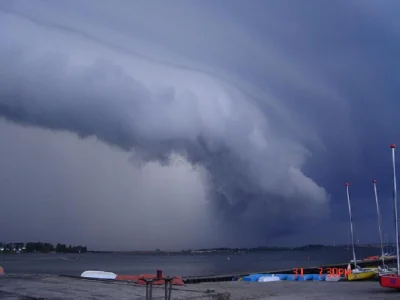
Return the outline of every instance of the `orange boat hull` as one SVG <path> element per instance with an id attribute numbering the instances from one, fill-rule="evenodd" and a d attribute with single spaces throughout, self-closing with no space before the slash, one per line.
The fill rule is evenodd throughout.
<path id="1" fill-rule="evenodd" d="M 379 260 L 380 258 L 380 256 L 371 256 L 369 257 L 363 259 L 365 260 Z"/>
<path id="2" fill-rule="evenodd" d="M 144 279 L 153 279 L 153 285 L 162 285 L 166 282 L 165 281 L 164 279 L 157 279 L 156 275 L 150 274 L 143 274 L 139 275 L 117 275 L 116 280 L 131 281 L 135 281 L 139 284 L 141 284 L 145 285 L 146 283 Z M 183 286 L 184 284 L 183 280 L 181 276 L 174 276 L 172 281 L 172 285 L 176 285 Z"/>

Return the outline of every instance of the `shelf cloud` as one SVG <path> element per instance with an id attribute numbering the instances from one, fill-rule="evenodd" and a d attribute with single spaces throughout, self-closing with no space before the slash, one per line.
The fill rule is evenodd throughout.
<path id="1" fill-rule="evenodd" d="M 352 139 L 358 132 L 358 126 L 352 126 L 354 102 L 349 100 L 351 89 L 346 89 L 340 66 L 347 70 L 354 52 L 340 53 L 345 47 L 337 46 L 337 51 L 330 54 L 315 47 L 324 43 L 324 33 L 332 37 L 325 42 L 347 41 L 333 32 L 337 18 L 332 13 L 319 30 L 315 27 L 320 21 L 316 17 L 306 22 L 306 7 L 297 13 L 284 7 L 284 3 L 255 1 L 253 8 L 234 1 L 228 11 L 207 1 L 157 3 L 121 1 L 112 5 L 106 1 L 65 2 L 39 1 L 6 1 L 0 4 L 0 88 L 0 137 L 6 143 L 0 152 L 5 161 L 1 170 L 5 194 L 10 200 L 4 205 L 9 217 L 2 218 L 2 231 L 20 214 L 35 220 L 35 225 L 14 227 L 8 237 L 77 241 L 98 248 L 122 249 L 265 245 L 285 237 L 302 234 L 313 236 L 308 228 L 329 220 L 331 192 L 323 185 L 341 171 L 337 165 L 340 159 L 351 168 L 357 168 L 356 144 Z M 359 12 L 360 8 L 349 4 L 347 8 Z M 339 0 L 335 8 L 347 6 Z M 324 15 L 327 9 L 316 6 Z M 279 20 L 286 12 L 288 20 Z M 354 65 L 363 62 L 362 57 Z"/>

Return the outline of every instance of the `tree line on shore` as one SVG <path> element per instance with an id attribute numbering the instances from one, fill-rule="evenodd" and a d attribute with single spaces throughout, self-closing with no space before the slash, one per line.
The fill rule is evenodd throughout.
<path id="1" fill-rule="evenodd" d="M 87 252 L 87 247 L 79 245 L 77 246 L 62 244 L 59 243 L 54 246 L 53 244 L 49 243 L 38 242 L 16 243 L 0 243 L 0 252 L 18 253 L 25 252 L 32 253 L 36 252 L 45 253 L 55 252 L 64 253 L 82 253 Z"/>

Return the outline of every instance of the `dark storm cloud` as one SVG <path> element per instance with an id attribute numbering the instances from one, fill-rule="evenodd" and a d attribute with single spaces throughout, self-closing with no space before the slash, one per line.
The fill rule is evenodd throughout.
<path id="1" fill-rule="evenodd" d="M 344 180 L 351 180 L 356 203 L 369 193 L 370 176 L 389 180 L 387 146 L 399 136 L 393 128 L 398 123 L 392 117 L 399 105 L 395 103 L 398 43 L 395 19 L 387 18 L 385 5 L 371 8 L 372 2 L 253 1 L 252 5 L 233 0 L 228 8 L 213 2 L 134 3 L 122 1 L 118 3 L 90 1 L 77 2 L 30 1 L 8 1 L 1 4 L 0 33 L 0 116 L 19 124 L 73 132 L 82 137 L 94 136 L 107 143 L 134 152 L 134 162 L 167 162 L 173 154 L 184 156 L 188 162 L 203 169 L 209 206 L 201 216 L 206 220 L 218 220 L 222 243 L 251 244 L 271 243 L 279 236 L 288 236 L 286 243 L 294 239 L 290 234 L 314 240 L 319 233 L 303 229 L 322 219 L 326 225 L 340 219 L 346 214 L 342 188 Z M 200 218 L 190 233 L 203 232 L 199 242 L 211 244 L 216 242 L 206 238 L 211 229 L 202 227 Z M 332 201 L 333 219 L 329 218 L 329 194 L 333 194 Z M 357 188 L 364 179 L 359 176 L 366 177 L 366 188 Z M 176 220 L 181 215 L 180 208 L 176 206 Z M 229 233 L 237 233 L 234 243 Z M 154 230 L 143 233 L 154 237 Z"/>

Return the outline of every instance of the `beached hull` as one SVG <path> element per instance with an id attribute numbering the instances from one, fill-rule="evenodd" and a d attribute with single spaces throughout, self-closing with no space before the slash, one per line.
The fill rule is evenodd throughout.
<path id="1" fill-rule="evenodd" d="M 85 278 L 102 279 L 109 279 L 111 280 L 116 279 L 117 275 L 117 274 L 111 272 L 107 272 L 95 270 L 92 271 L 90 270 L 88 271 L 84 271 L 81 275 L 81 277 Z"/>
<path id="2" fill-rule="evenodd" d="M 347 275 L 347 279 L 350 281 L 361 280 L 366 280 L 374 278 L 374 276 L 377 274 L 375 273 L 377 272 L 368 270 L 369 271 L 361 272 L 352 272 L 352 273 Z"/>
<path id="3" fill-rule="evenodd" d="M 400 276 L 398 275 L 383 275 L 379 277 L 379 281 L 381 286 L 384 287 L 398 289 L 400 289 Z"/>
<path id="4" fill-rule="evenodd" d="M 263 276 L 259 278 L 258 281 L 259 282 L 268 282 L 281 281 L 280 277 L 276 276 Z"/>

